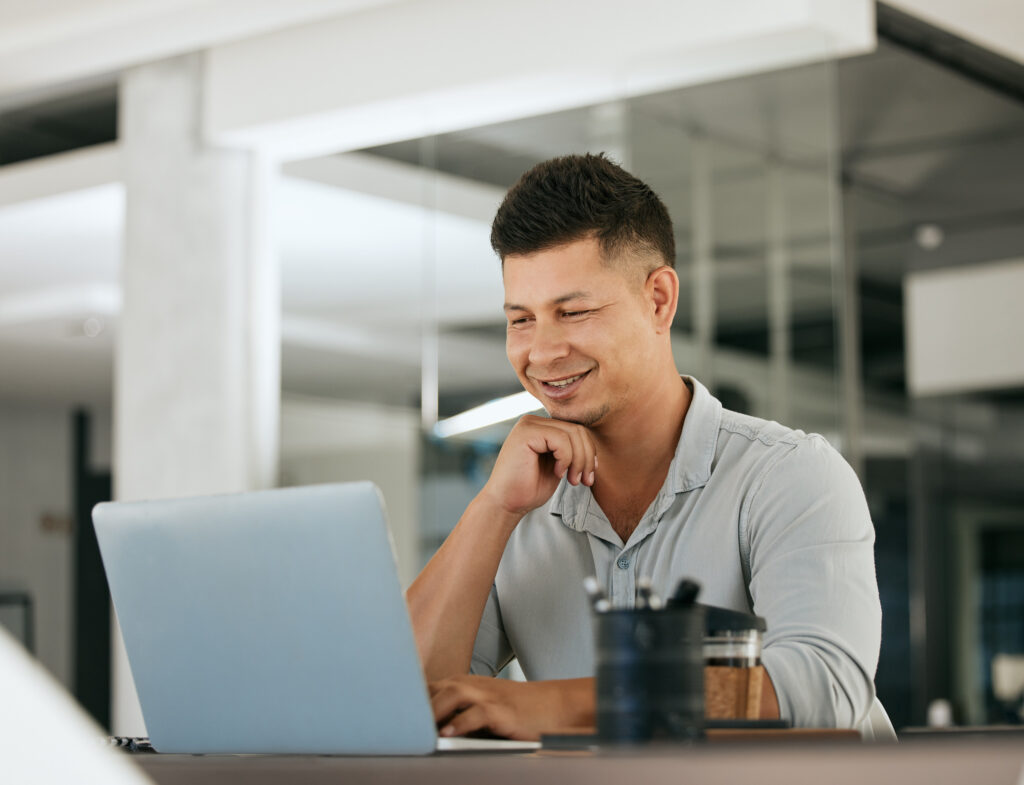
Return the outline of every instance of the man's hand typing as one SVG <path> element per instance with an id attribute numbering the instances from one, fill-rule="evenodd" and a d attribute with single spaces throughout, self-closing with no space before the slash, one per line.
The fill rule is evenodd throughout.
<path id="1" fill-rule="evenodd" d="M 434 714 L 441 736 L 462 736 L 482 731 L 486 731 L 502 737 L 520 740 L 538 740 L 542 733 L 592 726 L 595 720 L 594 680 L 585 678 L 568 680 L 520 682 L 483 676 L 465 675 L 432 682 L 429 686 Z"/>

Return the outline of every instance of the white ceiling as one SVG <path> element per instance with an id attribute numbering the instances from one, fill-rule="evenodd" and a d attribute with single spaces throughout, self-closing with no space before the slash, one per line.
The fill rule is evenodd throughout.
<path id="1" fill-rule="evenodd" d="M 424 297 L 436 281 L 436 316 L 445 325 L 495 329 L 444 333 L 441 347 L 442 379 L 450 389 L 514 389 L 516 383 L 504 360 L 500 335 L 501 276 L 488 244 L 488 224 L 504 188 L 444 174 L 425 182 L 422 169 L 367 156 L 345 155 L 288 164 L 276 196 L 275 223 L 282 274 L 283 320 L 283 384 L 286 390 L 410 403 L 418 395 Z M 0 190 L 19 177 L 20 200 L 0 192 L 0 398 L 93 403 L 109 402 L 119 299 L 118 282 L 124 194 L 115 169 L 103 177 L 74 168 L 72 153 L 65 166 L 54 158 L 4 168 Z M 685 141 L 695 117 L 715 117 L 728 141 L 715 215 L 724 226 L 715 239 L 752 244 L 762 239 L 765 195 L 748 177 L 729 182 L 729 170 L 744 170 L 744 144 L 752 144 L 751 165 L 756 166 L 762 140 L 782 129 L 781 149 L 791 158 L 821 155 L 819 74 L 805 71 L 809 83 L 779 94 L 763 90 L 756 78 L 690 90 L 688 101 L 663 104 L 677 114 L 658 115 L 657 97 L 649 101 L 646 124 L 632 127 L 635 162 L 661 166 L 673 146 Z M 69 48 L 61 68 L 72 62 L 90 28 L 123 38 L 126 27 L 159 29 L 159 19 L 197 19 L 205 13 L 209 25 L 181 23 L 163 38 L 141 35 L 135 57 L 165 56 L 175 47 L 182 50 L 324 15 L 354 12 L 389 0 L 304 0 L 285 13 L 274 1 L 245 3 L 252 30 L 232 27 L 237 1 L 162 0 L 141 5 L 130 0 L 50 0 L 32 5 L 0 0 L 0 73 L 15 80 L 29 73 L 35 54 Z M 869 91 L 857 106 L 878 105 L 878 112 L 854 118 L 872 125 L 845 136 L 898 145 L 901 128 L 918 134 L 924 117 L 935 135 L 955 137 L 985 109 L 948 112 L 944 95 L 921 94 L 909 71 L 881 92 L 878 81 L 895 78 L 874 55 L 855 68 L 862 74 L 843 89 Z M 623 134 L 614 112 L 582 121 L 566 113 L 494 126 L 465 134 L 486 150 L 500 148 L 535 160 L 570 149 L 606 148 Z M 1024 61 L 1024 33 L 1020 2 L 982 2 L 974 16 L 960 12 L 957 3 L 904 1 L 893 4 Z M 853 162 L 859 175 L 896 193 L 913 193 L 950 154 L 942 149 L 893 159 L 877 156 Z M 791 179 L 792 231 L 807 234 L 828 225 L 830 206 L 816 175 L 803 184 Z M 688 232 L 690 183 L 686 160 L 677 160 L 671 171 L 644 173 L 665 197 L 681 231 Z M 765 308 L 763 280 L 749 274 L 742 259 L 720 265 L 720 275 L 731 281 L 734 309 Z M 793 287 L 795 308 L 832 305 L 827 269 L 821 284 L 803 282 Z M 810 269 L 828 259 L 821 249 L 806 245 L 793 261 Z M 891 220 L 891 209 L 875 218 L 871 203 L 859 215 L 865 226 Z M 9 82 L 0 81 L 0 103 L 19 98 Z M 98 318 L 104 329 L 90 338 L 84 321 Z M 95 73 L 99 65 L 80 65 L 75 77 Z M 904 269 L 884 260 L 895 277 Z M 117 166 L 109 154 L 99 165 Z M 884 106 L 888 93 L 900 99 Z"/>
<path id="2" fill-rule="evenodd" d="M 331 184 L 282 175 L 275 190 L 274 232 L 281 269 L 283 311 L 283 386 L 288 391 L 374 399 L 407 405 L 418 395 L 422 329 L 432 270 L 436 272 L 436 317 L 444 326 L 502 322 L 500 268 L 489 247 L 489 222 L 469 215 L 491 216 L 502 195 L 500 189 L 472 184 L 463 187 L 453 178 L 437 176 L 433 187 L 459 214 L 404 199 L 428 195 L 420 173 L 405 165 L 351 156 L 350 166 L 321 165 L 315 171 L 350 181 Z M 0 398 L 91 403 L 110 401 L 114 343 L 120 302 L 119 278 L 125 191 L 120 183 L 110 183 L 0 206 Z M 491 389 L 516 384 L 504 360 L 501 342 L 492 336 L 450 335 L 441 344 L 442 379 L 447 387 Z M 31 162 L 11 169 L 24 179 L 25 170 L 41 164 Z M 357 192 L 358 183 L 372 183 L 376 193 Z M 390 198 L 382 194 L 382 182 L 391 188 Z M 53 161 L 48 161 L 46 174 L 51 177 Z"/>
<path id="3" fill-rule="evenodd" d="M 63 290 L 99 283 L 115 283 L 119 274 L 121 251 L 121 232 L 124 208 L 124 188 L 118 182 L 3 206 L 0 210 L 0 262 L 0 316 L 5 302 L 13 295 L 52 289 Z"/>
<path id="4" fill-rule="evenodd" d="M 0 105 L 32 98 L 32 91 L 62 90 L 62 86 L 114 73 L 129 66 L 313 22 L 355 14 L 376 7 L 399 4 L 394 0 L 155 0 L 0 0 Z M 1018 61 L 1024 63 L 1024 8 L 1018 0 L 889 0 L 893 6 Z"/>
<path id="5" fill-rule="evenodd" d="M 960 0 L 885 0 L 889 5 L 1011 59 L 1024 63 L 1024 5 L 1018 0 L 974 0 L 967 2 Z"/>
<path id="6" fill-rule="evenodd" d="M 68 83 L 117 72 L 127 67 L 330 17 L 336 17 L 395 2 L 387 0 L 165 0 L 0 0 L 0 103 L 26 91 L 54 89 Z"/>
<path id="7" fill-rule="evenodd" d="M 501 289 L 499 266 L 489 246 L 489 224 L 472 219 L 338 187 L 285 177 L 275 198 L 275 223 L 282 270 L 283 303 L 285 312 L 341 320 L 354 325 L 404 330 L 418 327 L 424 294 L 436 276 L 438 314 L 447 323 L 492 321 L 500 315 Z M 495 193 L 490 210 L 495 210 L 502 194 Z"/>

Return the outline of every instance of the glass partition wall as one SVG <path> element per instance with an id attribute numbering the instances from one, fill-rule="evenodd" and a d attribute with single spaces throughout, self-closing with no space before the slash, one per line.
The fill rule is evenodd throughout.
<path id="1" fill-rule="evenodd" d="M 284 300 L 282 467 L 284 483 L 370 478 L 381 486 L 389 507 L 403 581 L 410 582 L 486 479 L 511 419 L 459 433 L 438 423 L 521 389 L 505 358 L 500 266 L 489 247 L 489 224 L 504 193 L 528 167 L 555 155 L 602 150 L 655 187 L 674 217 L 681 296 L 673 334 L 677 367 L 706 383 L 727 407 L 823 434 L 842 451 L 863 479 L 876 531 L 876 564 L 883 609 L 883 644 L 875 685 L 896 727 L 925 724 L 930 704 L 947 699 L 957 723 L 991 722 L 1020 716 L 1020 685 L 1011 678 L 1024 656 L 1020 582 L 1024 569 L 1022 388 L 914 397 L 906 385 L 903 285 L 909 272 L 1024 257 L 1024 108 L 1017 92 L 973 80 L 929 54 L 885 40 L 869 55 L 648 95 L 622 94 L 621 100 L 288 164 L 278 201 Z"/>
<path id="2" fill-rule="evenodd" d="M 486 480 L 514 416 L 465 431 L 452 427 L 450 418 L 522 391 L 505 355 L 505 325 L 500 264 L 489 245 L 490 223 L 503 196 L 525 170 L 544 159 L 569 153 L 604 152 L 656 189 L 674 221 L 681 294 L 672 336 L 678 369 L 699 379 L 730 408 L 823 434 L 840 449 L 848 447 L 841 381 L 839 287 L 842 269 L 834 62 L 642 96 L 290 164 L 284 170 L 279 220 L 293 225 L 281 250 L 284 304 L 282 471 L 284 484 L 371 478 L 381 486 L 389 509 L 402 579 L 407 584 L 434 552 Z"/>
<path id="3" fill-rule="evenodd" d="M 845 447 L 840 377 L 838 288 L 841 266 L 833 63 L 815 65 L 613 102 L 360 151 L 363 158 L 423 175 L 433 211 L 421 254 L 432 274 L 423 280 L 421 410 L 424 425 L 421 470 L 420 564 L 425 563 L 486 479 L 494 457 L 514 418 L 450 436 L 439 436 L 430 413 L 442 420 L 522 390 L 505 359 L 500 265 L 488 246 L 489 222 L 504 193 L 526 169 L 547 158 L 568 153 L 604 152 L 651 185 L 664 200 L 674 221 L 681 294 L 672 337 L 678 368 L 704 382 L 728 407 L 823 434 L 841 449 Z"/>

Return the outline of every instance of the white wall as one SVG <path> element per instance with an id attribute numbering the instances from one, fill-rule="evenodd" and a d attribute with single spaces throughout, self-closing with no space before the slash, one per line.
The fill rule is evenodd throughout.
<path id="1" fill-rule="evenodd" d="M 72 670 L 72 614 L 71 595 L 73 539 L 70 527 L 72 512 L 72 443 L 71 413 L 69 408 L 0 403 L 0 584 L 29 590 L 35 603 L 36 629 L 36 651 L 41 662 L 66 686 L 70 685 Z"/>
<path id="2" fill-rule="evenodd" d="M 1024 385 L 1024 320 L 1021 316 L 1020 301 L 1024 291 L 1024 258 L 913 273 L 905 278 L 905 311 L 908 388 L 913 395 L 945 394 L 1003 389 Z"/>

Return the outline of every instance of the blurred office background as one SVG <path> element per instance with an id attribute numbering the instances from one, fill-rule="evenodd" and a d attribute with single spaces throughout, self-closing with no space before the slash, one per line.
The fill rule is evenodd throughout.
<path id="1" fill-rule="evenodd" d="M 1024 110 L 1024 20 L 1017 0 L 967 4 L 926 0 L 709 4 L 652 0 L 631 3 L 312 0 L 294 3 L 173 0 L 158 3 L 52 0 L 42 4 L 0 3 L 0 623 L 11 629 L 100 721 L 123 733 L 140 728 L 88 517 L 92 504 L 108 498 L 149 498 L 367 478 L 380 484 L 388 505 L 402 581 L 411 581 L 485 480 L 510 419 L 455 434 L 452 417 L 518 391 L 505 357 L 500 270 L 488 243 L 489 221 L 506 188 L 537 161 L 568 152 L 606 151 L 660 192 L 675 220 L 682 293 L 673 336 L 679 368 L 705 381 L 728 407 L 824 434 L 849 460 L 863 481 L 877 531 L 876 558 L 885 619 L 877 689 L 897 727 L 924 724 L 933 701 L 949 700 L 958 724 L 1019 721 L 1020 686 L 1011 673 L 1024 654 Z"/>

